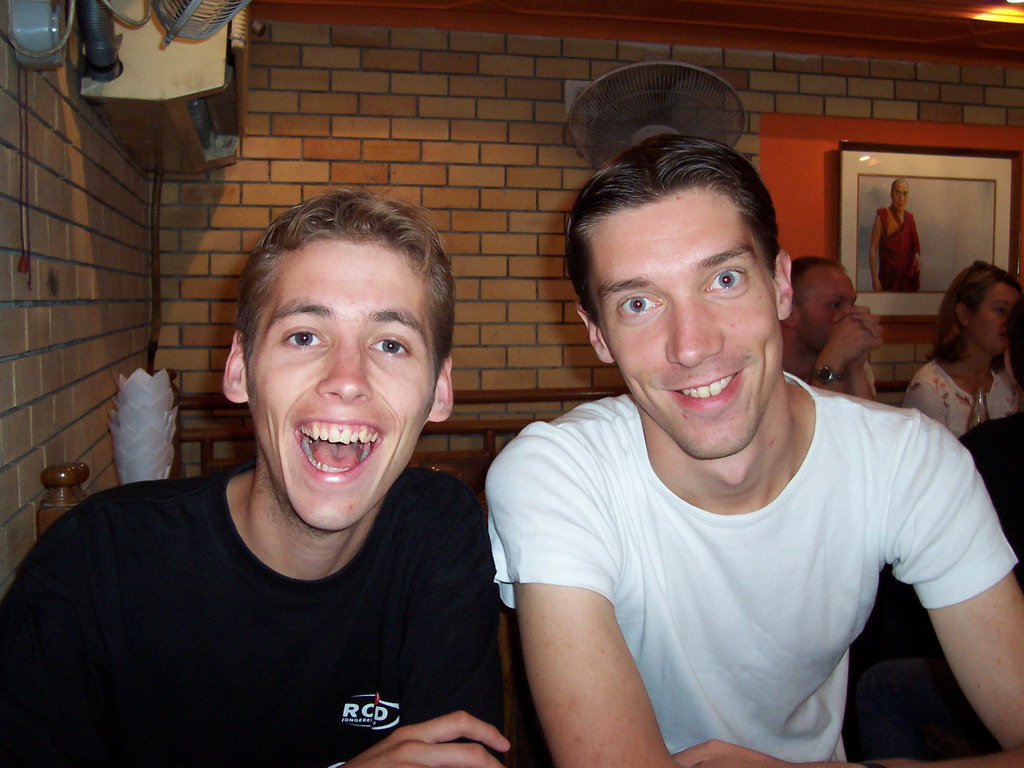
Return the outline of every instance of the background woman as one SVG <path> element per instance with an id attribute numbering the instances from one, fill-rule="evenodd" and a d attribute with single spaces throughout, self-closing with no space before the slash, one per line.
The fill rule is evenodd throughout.
<path id="1" fill-rule="evenodd" d="M 1006 322 L 1010 309 L 1021 295 L 1021 286 L 1006 271 L 988 263 L 976 261 L 956 276 L 944 295 L 937 317 L 936 330 L 937 341 L 930 361 L 915 374 L 904 397 L 903 405 L 914 407 L 944 424 L 957 436 L 965 433 L 973 397 L 979 390 L 986 392 L 989 415 L 995 419 L 1018 411 L 1019 393 L 1012 379 L 1004 369 L 1002 357 L 1007 345 Z"/>

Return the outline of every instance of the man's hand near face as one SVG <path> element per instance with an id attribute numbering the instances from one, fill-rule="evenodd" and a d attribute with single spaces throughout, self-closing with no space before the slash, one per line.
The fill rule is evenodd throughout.
<path id="1" fill-rule="evenodd" d="M 846 308 L 842 316 L 834 325 L 828 341 L 819 354 L 814 369 L 826 366 L 842 373 L 843 379 L 828 385 L 815 382 L 818 386 L 868 399 L 874 399 L 873 387 L 866 374 L 865 367 L 870 350 L 879 348 L 883 343 L 880 319 L 872 314 L 867 307 L 856 305 Z"/>
<path id="2" fill-rule="evenodd" d="M 511 744 L 496 728 L 461 710 L 430 720 L 397 729 L 385 739 L 346 763 L 347 768 L 388 768 L 392 766 L 407 768 L 500 768 L 502 764 L 487 751 L 486 747 L 499 752 L 506 752 Z M 456 742 L 465 738 L 468 742 Z"/>

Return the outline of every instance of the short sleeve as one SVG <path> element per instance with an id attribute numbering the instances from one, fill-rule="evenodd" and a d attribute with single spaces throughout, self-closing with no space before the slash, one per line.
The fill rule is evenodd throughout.
<path id="1" fill-rule="evenodd" d="M 486 484 L 492 549 L 503 602 L 514 608 L 513 583 L 538 583 L 587 588 L 612 600 L 621 558 L 621 547 L 609 509 L 609 490 L 602 472 L 597 471 L 585 443 L 562 434 L 556 428 L 546 424 L 534 424 L 501 452 L 489 471 Z"/>
<path id="2" fill-rule="evenodd" d="M 913 585 L 924 607 L 930 609 L 951 605 L 973 597 L 993 585 L 1013 568 L 1016 559 L 1006 540 L 984 485 L 969 454 L 947 429 L 922 418 L 920 425 L 924 439 L 913 439 L 911 448 L 903 450 L 893 472 L 889 498 L 902 500 L 905 510 L 894 506 L 888 517 L 886 558 L 893 566 L 893 573 L 900 580 Z"/>

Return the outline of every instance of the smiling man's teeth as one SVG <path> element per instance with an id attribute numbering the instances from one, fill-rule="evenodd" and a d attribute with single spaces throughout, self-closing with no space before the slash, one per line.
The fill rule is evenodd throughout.
<path id="1" fill-rule="evenodd" d="M 734 377 L 734 375 L 730 375 L 708 385 L 692 388 L 685 388 L 681 390 L 684 395 L 700 399 L 704 399 L 715 396 L 721 393 Z"/>
<path id="2" fill-rule="evenodd" d="M 301 442 L 302 449 L 309 462 L 320 471 L 331 473 L 345 472 L 365 460 L 372 450 L 371 444 L 379 439 L 379 433 L 366 425 L 355 426 L 326 423 L 312 423 L 300 427 L 303 438 Z M 332 444 L 363 446 L 358 450 L 353 464 L 351 456 L 345 466 L 333 466 L 318 460 L 314 454 L 314 445 L 316 441 Z M 332 460 L 340 459 L 342 454 L 332 453 L 323 456 Z"/>
<path id="3" fill-rule="evenodd" d="M 350 425 L 340 426 L 336 424 L 320 423 L 314 423 L 309 425 L 303 425 L 300 429 L 303 435 L 314 440 L 322 440 L 332 443 L 350 444 L 354 442 L 363 443 L 372 443 L 378 439 L 379 433 L 365 425 L 354 427 Z"/>

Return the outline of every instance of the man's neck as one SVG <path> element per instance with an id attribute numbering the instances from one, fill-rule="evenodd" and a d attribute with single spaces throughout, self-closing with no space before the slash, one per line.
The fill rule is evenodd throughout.
<path id="1" fill-rule="evenodd" d="M 748 513 L 763 508 L 780 494 L 799 469 L 807 453 L 814 432 L 815 408 L 813 400 L 802 387 L 781 381 L 752 441 L 737 454 L 718 459 L 697 459 L 688 455 L 673 443 L 669 446 L 652 446 L 649 440 L 647 447 L 653 469 L 665 485 L 683 500 L 697 507 L 716 514 L 731 515 Z"/>
<path id="2" fill-rule="evenodd" d="M 290 508 L 284 508 L 260 477 L 260 466 L 258 462 L 255 470 L 234 476 L 228 483 L 227 496 L 230 514 L 237 530 L 247 548 L 266 566 L 286 577 L 302 580 L 315 580 L 325 578 L 340 570 L 352 560 L 364 544 L 376 515 L 368 515 L 356 528 L 334 532 L 315 531 L 305 526 Z"/>

